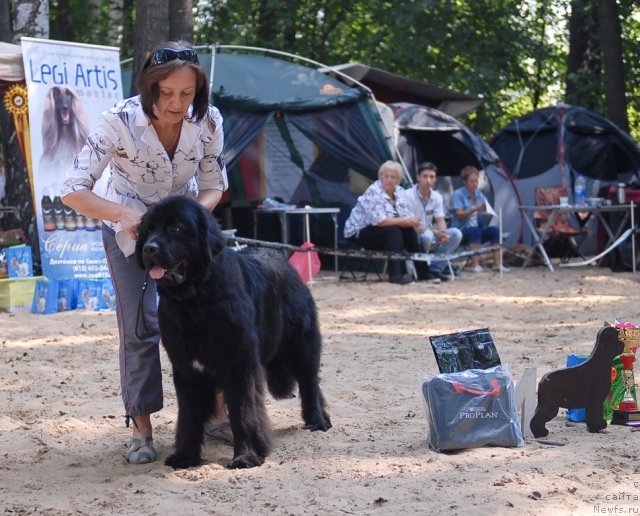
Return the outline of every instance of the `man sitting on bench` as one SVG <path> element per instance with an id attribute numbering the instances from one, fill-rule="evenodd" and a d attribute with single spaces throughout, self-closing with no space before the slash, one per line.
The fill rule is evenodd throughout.
<path id="1" fill-rule="evenodd" d="M 413 214 L 421 220 L 421 225 L 418 231 L 421 243 L 426 253 L 443 254 L 453 254 L 459 246 L 462 239 L 462 232 L 457 228 L 448 228 L 445 219 L 444 203 L 442 195 L 433 189 L 437 178 L 437 166 L 431 162 L 424 162 L 418 166 L 417 175 L 417 184 L 406 192 Z M 446 264 L 445 260 L 433 260 L 430 265 L 431 273 L 445 281 L 451 278 L 448 274 L 443 274 Z"/>

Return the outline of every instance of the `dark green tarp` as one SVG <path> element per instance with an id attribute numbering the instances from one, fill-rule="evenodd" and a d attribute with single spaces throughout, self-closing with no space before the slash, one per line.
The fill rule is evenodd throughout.
<path id="1" fill-rule="evenodd" d="M 215 56 L 212 95 L 214 104 L 220 108 L 225 120 L 225 156 L 229 170 L 232 200 L 277 197 L 288 203 L 322 206 L 337 205 L 352 206 L 360 191 L 353 191 L 351 180 L 354 173 L 375 180 L 380 164 L 392 156 L 382 133 L 380 120 L 366 91 L 359 88 L 352 88 L 312 68 L 266 55 L 220 53 Z"/>

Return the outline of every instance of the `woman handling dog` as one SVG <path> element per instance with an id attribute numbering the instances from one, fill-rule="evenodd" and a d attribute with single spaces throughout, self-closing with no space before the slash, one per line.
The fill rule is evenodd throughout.
<path id="1" fill-rule="evenodd" d="M 103 220 L 103 241 L 117 299 L 117 317 L 120 341 L 119 350 L 121 386 L 127 424 L 133 419 L 133 438 L 126 455 L 128 463 L 141 464 L 155 461 L 156 455 L 152 435 L 151 414 L 160 410 L 163 404 L 155 282 L 150 281 L 146 287 L 147 273 L 140 268 L 133 254 L 139 221 L 147 207 L 171 194 L 192 196 L 209 211 L 215 209 L 228 185 L 224 160 L 222 118 L 218 110 L 209 104 L 208 79 L 195 51 L 181 44 L 170 42 L 150 53 L 137 77 L 138 96 L 123 100 L 101 115 L 97 128 L 92 131 L 67 174 L 62 193 L 64 203 L 85 216 Z M 222 394 L 212 401 L 213 415 L 207 426 L 210 435 L 232 441 Z M 92 189 L 108 164 L 112 167 L 104 198 L 93 193 Z"/>

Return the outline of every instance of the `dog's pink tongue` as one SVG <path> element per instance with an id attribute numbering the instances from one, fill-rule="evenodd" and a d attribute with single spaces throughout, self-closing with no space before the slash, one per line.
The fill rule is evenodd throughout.
<path id="1" fill-rule="evenodd" d="M 161 278 L 164 276 L 165 270 L 161 267 L 157 266 L 153 266 L 149 271 L 149 273 L 150 277 L 156 280 Z"/>

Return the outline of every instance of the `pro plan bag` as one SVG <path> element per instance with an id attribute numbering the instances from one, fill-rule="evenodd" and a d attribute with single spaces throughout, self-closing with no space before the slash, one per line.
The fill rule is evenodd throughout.
<path id="1" fill-rule="evenodd" d="M 435 376 L 421 372 L 421 386 L 428 427 L 430 448 L 438 452 L 443 451 L 489 446 L 518 447 L 524 445 L 515 399 L 515 393 L 512 376 L 508 366 L 502 365 L 487 369 L 471 369 L 459 372 L 439 374 Z"/>

